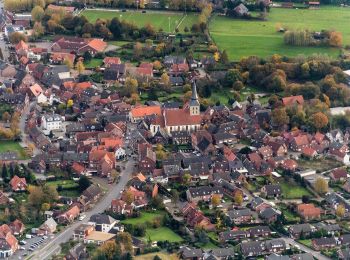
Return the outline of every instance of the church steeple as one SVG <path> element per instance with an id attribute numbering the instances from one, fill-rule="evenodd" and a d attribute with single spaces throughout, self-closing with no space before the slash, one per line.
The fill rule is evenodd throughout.
<path id="1" fill-rule="evenodd" d="M 189 103 L 190 113 L 190 115 L 199 115 L 200 113 L 200 105 L 197 92 L 196 85 L 195 81 L 193 81 L 192 86 L 192 94 L 191 99 Z"/>

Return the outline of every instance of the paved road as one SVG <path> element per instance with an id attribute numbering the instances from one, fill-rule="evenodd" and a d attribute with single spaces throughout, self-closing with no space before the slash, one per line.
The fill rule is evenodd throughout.
<path id="1" fill-rule="evenodd" d="M 76 222 L 69 226 L 67 226 L 65 230 L 60 233 L 41 249 L 34 252 L 26 259 L 49 259 L 60 251 L 60 244 L 66 242 L 70 240 L 73 234 L 74 229 L 78 227 L 81 223 L 87 223 L 91 215 L 103 212 L 103 211 L 109 207 L 112 199 L 119 197 L 121 192 L 124 188 L 131 177 L 134 169 L 135 162 L 131 157 L 125 165 L 125 170 L 121 173 L 121 177 L 119 183 L 112 187 L 104 197 L 96 204 L 94 208 L 89 211 L 84 213 L 87 216 L 84 220 Z"/>
<path id="2" fill-rule="evenodd" d="M 302 250 L 313 255 L 313 256 L 319 260 L 329 260 L 331 259 L 323 255 L 319 252 L 315 251 L 310 248 L 305 246 L 302 244 L 297 242 L 291 238 L 287 237 L 282 237 L 282 238 L 286 243 L 291 245 L 293 246 L 297 246 Z"/>

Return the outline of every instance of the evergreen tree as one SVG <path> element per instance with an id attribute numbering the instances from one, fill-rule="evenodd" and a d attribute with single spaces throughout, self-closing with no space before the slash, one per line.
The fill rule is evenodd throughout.
<path id="1" fill-rule="evenodd" d="M 8 182 L 8 175 L 7 168 L 5 164 L 3 164 L 2 171 L 2 178 L 4 182 Z"/>
<path id="2" fill-rule="evenodd" d="M 13 178 L 15 174 L 14 173 L 13 165 L 12 162 L 9 166 L 9 172 L 10 178 Z"/>

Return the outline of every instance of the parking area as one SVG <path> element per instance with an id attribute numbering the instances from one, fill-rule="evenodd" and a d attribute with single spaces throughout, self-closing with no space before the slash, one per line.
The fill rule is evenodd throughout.
<path id="1" fill-rule="evenodd" d="M 13 259 L 24 259 L 34 251 L 41 247 L 48 242 L 53 238 L 53 235 L 49 236 L 34 236 L 31 238 L 24 239 L 19 241 L 19 248 L 13 256 L 12 255 Z"/>

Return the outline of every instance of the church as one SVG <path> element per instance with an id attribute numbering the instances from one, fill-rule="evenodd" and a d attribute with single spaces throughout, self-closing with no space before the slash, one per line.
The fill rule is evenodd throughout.
<path id="1" fill-rule="evenodd" d="M 171 138 L 172 133 L 181 131 L 192 132 L 200 129 L 202 119 L 202 115 L 200 113 L 200 105 L 198 97 L 197 90 L 195 82 L 193 82 L 192 87 L 192 95 L 190 100 L 183 108 L 167 109 L 163 109 L 161 115 L 156 116 L 152 121 L 150 125 L 150 130 L 153 136 L 159 131 L 164 129 Z"/>

